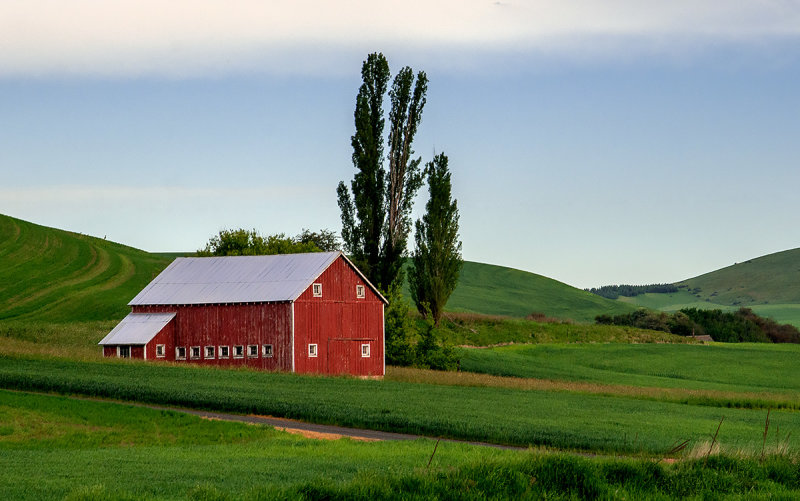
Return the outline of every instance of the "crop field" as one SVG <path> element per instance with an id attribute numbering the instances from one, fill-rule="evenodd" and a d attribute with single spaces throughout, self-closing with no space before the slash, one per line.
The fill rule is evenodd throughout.
<path id="1" fill-rule="evenodd" d="M 383 472 L 410 473 L 427 465 L 435 444 L 430 440 L 362 443 L 346 439 L 334 441 L 309 440 L 267 427 L 200 419 L 191 415 L 102 402 L 74 400 L 62 397 L 0 391 L 0 489 L 8 499 L 61 499 L 68 495 L 91 497 L 92 492 L 114 497 L 123 493 L 130 497 L 178 498 L 193 492 L 216 489 L 237 497 L 247 494 L 268 496 L 270 490 L 306 482 L 326 483 L 334 471 L 338 483 Z M 455 467 L 479 460 L 491 460 L 520 455 L 513 452 L 443 442 L 438 448 L 431 467 Z"/>
<path id="2" fill-rule="evenodd" d="M 762 461 L 713 455 L 708 462 L 696 459 L 670 464 L 644 459 L 585 458 L 548 453 L 540 450 L 511 451 L 424 439 L 398 442 L 360 442 L 348 439 L 310 440 L 266 427 L 204 419 L 172 411 L 155 410 L 107 402 L 78 400 L 57 396 L 0 391 L 0 490 L 10 499 L 319 499 L 407 499 L 411 492 L 422 498 L 476 499 L 489 496 L 522 499 L 557 499 L 610 497 L 639 499 L 730 494 L 763 496 L 800 494 L 800 473 L 790 455 L 770 454 Z"/>
<path id="3" fill-rule="evenodd" d="M 10 357 L 0 357 L 0 387 L 75 394 L 233 412 L 280 416 L 322 423 L 525 446 L 545 446 L 563 449 L 609 452 L 663 454 L 677 441 L 687 440 L 696 447 L 707 441 L 724 415 L 725 423 L 719 442 L 729 450 L 756 449 L 759 444 L 766 413 L 763 409 L 739 409 L 707 405 L 690 405 L 633 396 L 600 395 L 576 391 L 550 391 L 484 386 L 467 386 L 317 377 L 129 362 L 88 362 Z M 782 410 L 772 412 L 771 422 L 782 430 L 792 430 L 800 427 L 800 413 Z M 787 448 L 794 445 L 795 437 L 787 437 Z"/>
<path id="4" fill-rule="evenodd" d="M 717 343 L 709 345 L 648 344 L 558 345 L 519 345 L 477 350 L 463 350 L 462 370 L 505 376 L 564 380 L 649 387 L 678 388 L 735 392 L 781 392 L 800 401 L 800 367 L 796 362 L 800 356 L 800 346 L 783 344 L 728 344 Z"/>

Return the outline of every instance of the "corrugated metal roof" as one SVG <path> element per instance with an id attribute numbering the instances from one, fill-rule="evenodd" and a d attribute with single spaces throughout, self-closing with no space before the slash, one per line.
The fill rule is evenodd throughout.
<path id="1" fill-rule="evenodd" d="M 97 344 L 101 345 L 143 345 L 147 343 L 176 316 L 176 313 L 133 313 L 129 314 L 105 337 Z"/>
<path id="2" fill-rule="evenodd" d="M 342 253 L 338 252 L 313 253 L 261 256 L 244 256 L 177 258 L 130 302 L 130 306 L 143 305 L 204 304 L 293 301 Z"/>

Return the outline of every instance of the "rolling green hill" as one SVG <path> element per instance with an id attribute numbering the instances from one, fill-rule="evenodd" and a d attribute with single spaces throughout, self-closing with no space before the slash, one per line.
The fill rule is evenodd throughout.
<path id="1" fill-rule="evenodd" d="M 579 322 L 593 322 L 595 316 L 602 314 L 617 314 L 631 311 L 633 307 L 609 300 L 540 275 L 505 267 L 473 262 L 465 262 L 460 277 L 458 286 L 451 296 L 447 305 L 448 311 L 524 317 L 533 313 L 542 313 L 550 317 L 569 319 Z"/>
<path id="2" fill-rule="evenodd" d="M 42 226 L 6 216 L 0 215 L 0 319 L 36 320 L 46 322 L 113 320 L 123 317 L 129 310 L 127 303 L 176 256 L 149 253 L 101 239 Z M 543 276 L 504 267 L 471 262 L 465 262 L 460 282 L 448 305 L 450 311 L 521 317 L 537 312 L 553 317 L 589 322 L 598 314 L 630 311 L 634 307 L 599 297 Z"/>
<path id="3" fill-rule="evenodd" d="M 640 306 L 667 311 L 674 311 L 684 308 L 692 308 L 732 310 L 742 307 L 752 308 L 756 313 L 773 318 L 777 321 L 800 326 L 800 247 L 756 258 L 676 283 L 680 289 L 677 293 L 647 294 L 634 297 L 620 297 L 618 301 L 629 305 Z"/>
<path id="4" fill-rule="evenodd" d="M 800 304 L 800 248 L 762 256 L 677 283 L 679 287 L 683 286 L 701 300 L 708 299 L 716 303 L 735 306 L 747 306 L 769 304 Z"/>
<path id="5" fill-rule="evenodd" d="M 158 273 L 169 263 L 171 259 L 93 237 L 46 227 L 6 216 L 0 214 L 0 319 L 31 320 L 53 323 L 118 319 L 130 311 L 127 303 Z"/>

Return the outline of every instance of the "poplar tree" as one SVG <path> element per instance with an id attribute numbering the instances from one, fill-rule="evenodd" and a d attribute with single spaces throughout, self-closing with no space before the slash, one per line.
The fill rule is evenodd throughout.
<path id="1" fill-rule="evenodd" d="M 388 155 L 384 158 L 384 128 L 383 101 L 390 75 L 388 64 L 381 53 L 372 53 L 362 65 L 362 83 L 357 98 L 354 116 L 356 132 L 351 139 L 353 150 L 352 160 L 357 171 L 349 188 L 342 182 L 338 183 L 337 192 L 343 227 L 342 238 L 345 249 L 370 280 L 385 292 L 402 278 L 402 266 L 406 251 L 411 224 L 410 214 L 414 197 L 423 182 L 420 168 L 421 158 L 412 159 L 414 152 L 412 146 L 426 101 L 428 79 L 424 72 L 419 72 L 415 78 L 412 68 L 404 67 L 395 77 L 389 95 L 392 104 L 389 116 Z M 383 163 L 388 159 L 388 175 Z"/>
<path id="2" fill-rule="evenodd" d="M 382 278 L 386 286 L 398 280 L 402 280 L 402 267 L 406 251 L 408 237 L 411 227 L 410 213 L 412 208 L 413 199 L 423 182 L 423 176 L 420 170 L 421 157 L 412 159 L 413 152 L 412 145 L 426 103 L 427 77 L 424 72 L 419 72 L 415 81 L 411 67 L 404 67 L 396 76 L 390 94 L 391 102 L 389 143 L 389 176 L 387 190 L 387 217 L 386 232 L 382 252 L 383 263 Z"/>
<path id="3" fill-rule="evenodd" d="M 378 279 L 381 243 L 384 232 L 385 208 L 385 170 L 383 166 L 383 132 L 384 128 L 383 101 L 390 75 L 388 64 L 383 54 L 375 53 L 369 55 L 362 65 L 362 82 L 357 97 L 354 115 L 356 132 L 350 139 L 353 148 L 352 161 L 357 171 L 351 183 L 353 198 L 343 181 L 336 187 L 343 226 L 342 238 L 345 249 L 355 263 L 373 283 L 381 287 Z"/>
<path id="4" fill-rule="evenodd" d="M 448 168 L 448 158 L 442 152 L 426 165 L 426 173 L 430 197 L 426 205 L 426 212 L 415 224 L 415 249 L 409 274 L 409 279 L 412 298 L 421 314 L 427 318 L 428 314 L 433 318 L 434 325 L 438 326 L 444 307 L 457 284 L 460 271 L 463 262 L 461 252 L 462 245 L 459 239 L 459 218 L 457 201 L 452 199 L 451 188 L 451 174 Z"/>

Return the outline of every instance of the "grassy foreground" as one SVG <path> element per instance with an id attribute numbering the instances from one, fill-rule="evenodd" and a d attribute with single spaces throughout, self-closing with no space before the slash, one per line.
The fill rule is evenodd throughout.
<path id="1" fill-rule="evenodd" d="M 491 387 L 474 387 L 336 378 L 329 378 L 129 362 L 83 362 L 49 359 L 35 359 L 0 356 L 0 387 L 76 394 L 243 413 L 268 414 L 322 423 L 525 446 L 539 445 L 565 449 L 611 452 L 662 454 L 679 441 L 688 440 L 693 446 L 702 447 L 724 415 L 726 421 L 718 440 L 726 450 L 756 449 L 759 445 L 766 413 L 761 410 L 720 408 L 710 405 L 690 405 L 624 396 L 613 396 L 560 391 L 546 391 Z M 800 428 L 800 412 L 773 411 L 770 421 L 786 433 Z M 795 435 L 786 438 L 786 445 L 791 448 L 797 440 Z"/>
<path id="2" fill-rule="evenodd" d="M 445 442 L 438 444 L 426 439 L 403 442 L 358 442 L 347 439 L 331 441 L 309 440 L 261 426 L 205 420 L 184 414 L 96 401 L 75 400 L 62 397 L 0 391 L 0 489 L 10 499 L 255 499 L 567 499 L 670 499 L 720 497 L 752 499 L 799 496 L 800 492 L 800 469 L 793 454 L 767 454 L 763 460 L 714 455 L 671 463 L 644 459 L 583 458 L 539 451 L 507 451 Z"/>

